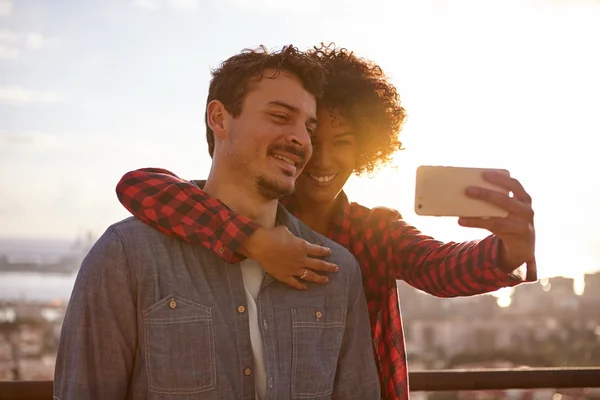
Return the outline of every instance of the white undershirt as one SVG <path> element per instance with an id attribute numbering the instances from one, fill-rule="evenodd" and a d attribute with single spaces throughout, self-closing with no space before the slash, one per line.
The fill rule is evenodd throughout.
<path id="1" fill-rule="evenodd" d="M 247 307 L 249 322 L 249 328 L 251 344 L 254 360 L 254 375 L 256 400 L 263 400 L 266 398 L 267 380 L 263 349 L 263 343 L 258 321 L 258 317 L 256 301 L 265 274 L 263 269 L 257 261 L 251 259 L 247 259 L 241 262 L 241 269 L 247 302 Z"/>

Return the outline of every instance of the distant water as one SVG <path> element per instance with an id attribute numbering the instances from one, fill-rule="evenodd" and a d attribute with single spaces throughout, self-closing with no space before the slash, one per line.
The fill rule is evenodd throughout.
<path id="1" fill-rule="evenodd" d="M 76 276 L 75 274 L 70 276 L 65 275 L 30 273 L 0 273 L 0 300 L 28 300 L 43 301 L 60 300 L 67 301 L 70 296 Z"/>
<path id="2" fill-rule="evenodd" d="M 19 259 L 38 259 L 51 260 L 73 253 L 74 240 L 58 239 L 26 239 L 0 238 L 0 255 L 5 255 L 10 258 Z"/>
<path id="3" fill-rule="evenodd" d="M 57 299 L 66 301 L 70 296 L 76 275 L 44 274 L 29 272 L 0 272 L 0 300 L 25 300 L 48 301 Z M 68 240 L 42 239 L 14 239 L 0 238 L 0 255 L 6 255 L 9 259 L 22 260 L 36 260 L 51 261 L 73 253 L 73 242 Z"/>

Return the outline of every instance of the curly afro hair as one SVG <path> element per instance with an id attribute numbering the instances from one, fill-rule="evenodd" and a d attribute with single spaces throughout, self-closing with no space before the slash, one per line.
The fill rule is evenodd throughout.
<path id="1" fill-rule="evenodd" d="M 336 48 L 334 44 L 326 45 L 322 43 L 307 52 L 312 55 L 317 57 L 326 69 L 327 75 L 323 96 L 319 101 L 319 105 L 340 112 L 355 128 L 359 151 L 357 164 L 354 171 L 357 175 L 370 174 L 390 162 L 394 153 L 402 148 L 402 144 L 398 137 L 406 118 L 406 111 L 401 105 L 397 89 L 389 82 L 389 78 L 378 65 L 371 61 L 357 56 L 352 52 L 344 48 Z"/>

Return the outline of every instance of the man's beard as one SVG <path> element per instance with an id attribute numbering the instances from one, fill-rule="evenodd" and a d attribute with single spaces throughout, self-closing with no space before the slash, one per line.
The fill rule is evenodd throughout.
<path id="1" fill-rule="evenodd" d="M 281 198 L 292 194 L 295 190 L 295 184 L 290 188 L 283 185 L 279 183 L 274 179 L 270 179 L 264 176 L 260 176 L 256 178 L 256 186 L 259 192 L 265 199 L 270 200 L 280 199 Z"/>
<path id="2" fill-rule="evenodd" d="M 276 179 L 272 179 L 266 176 L 262 175 L 256 178 L 256 186 L 259 192 L 264 198 L 269 200 L 278 199 L 292 194 L 295 190 L 295 182 L 292 187 L 288 187 L 283 184 L 279 183 Z M 299 164 L 303 167 L 305 164 L 307 157 L 306 150 L 293 145 L 285 144 L 272 144 L 267 150 L 268 155 L 273 155 L 277 150 L 296 155 L 300 159 Z"/>
<path id="3" fill-rule="evenodd" d="M 262 173 L 255 177 L 255 186 L 261 196 L 268 200 L 278 199 L 292 194 L 295 190 L 295 182 L 290 186 L 284 182 L 280 182 L 275 178 L 269 176 L 269 173 Z M 293 154 L 299 158 L 298 165 L 303 168 L 310 154 L 307 150 L 294 145 L 277 143 L 273 143 L 267 149 L 267 154 L 271 156 L 278 151 Z M 245 171 L 250 172 L 252 169 L 252 161 L 248 161 L 248 156 L 244 151 L 240 151 L 236 146 L 232 146 L 226 156 L 229 161 L 234 168 L 240 171 Z M 283 174 L 293 177 L 288 171 Z M 232 133 L 232 137 L 236 136 Z"/>

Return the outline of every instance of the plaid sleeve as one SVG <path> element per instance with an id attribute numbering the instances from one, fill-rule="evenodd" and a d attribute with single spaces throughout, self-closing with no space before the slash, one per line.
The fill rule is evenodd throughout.
<path id="1" fill-rule="evenodd" d="M 122 205 L 136 217 L 149 225 L 170 236 L 179 238 L 191 244 L 204 247 L 214 252 L 227 262 L 232 263 L 241 261 L 245 258 L 237 253 L 242 243 L 261 226 L 248 218 L 238 215 L 217 199 L 213 199 L 192 183 L 181 179 L 169 171 L 157 168 L 145 168 L 126 173 L 121 179 L 116 188 L 117 196 Z"/>
<path id="2" fill-rule="evenodd" d="M 514 286 L 525 281 L 525 272 L 523 267 L 508 274 L 498 266 L 500 243 L 498 238 L 492 235 L 482 240 L 458 243 L 454 242 L 443 243 L 423 234 L 417 229 L 400 219 L 386 219 L 377 218 L 380 235 L 381 249 L 386 261 L 380 264 L 381 274 L 393 274 L 392 279 L 400 279 L 417 288 L 438 297 L 466 296 L 490 292 L 501 288 Z M 527 269 L 535 269 L 534 262 Z"/>

